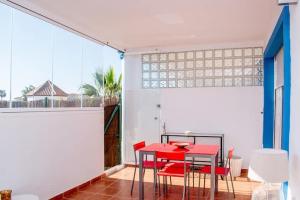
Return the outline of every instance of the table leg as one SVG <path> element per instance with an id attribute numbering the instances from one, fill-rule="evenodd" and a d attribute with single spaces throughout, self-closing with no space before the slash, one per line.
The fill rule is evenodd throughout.
<path id="1" fill-rule="evenodd" d="M 215 176 L 215 191 L 218 192 L 218 176 Z M 218 158 L 219 160 L 218 156 L 219 158 L 219 153 L 218 153 L 215 158 L 215 162 L 217 167 L 218 165 Z"/>
<path id="2" fill-rule="evenodd" d="M 186 190 L 186 178 L 187 180 L 186 175 L 186 157 L 184 157 L 184 184 L 183 193 L 182 200 L 186 199 L 185 198 Z"/>
<path id="3" fill-rule="evenodd" d="M 142 166 L 144 154 L 143 152 L 139 152 L 139 200 L 143 200 L 144 198 L 144 187 L 143 172 L 143 164 Z"/>
<path id="4" fill-rule="evenodd" d="M 154 183 L 153 187 L 154 185 L 153 192 L 154 190 L 153 194 L 154 193 L 153 199 L 155 199 L 156 195 L 156 191 L 157 177 L 157 166 L 156 168 L 157 161 L 155 153 L 153 156 L 154 162 L 154 167 L 155 165 L 154 170 Z"/>
<path id="5" fill-rule="evenodd" d="M 214 200 L 215 188 L 215 172 L 216 160 L 216 156 L 214 155 L 215 156 L 211 156 L 211 181 L 210 179 L 211 184 L 210 195 L 210 200 Z"/>

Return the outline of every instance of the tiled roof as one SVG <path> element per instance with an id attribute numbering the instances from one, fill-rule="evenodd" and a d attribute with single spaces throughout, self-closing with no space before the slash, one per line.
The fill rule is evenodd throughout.
<path id="1" fill-rule="evenodd" d="M 32 91 L 28 92 L 26 96 L 52 96 L 52 86 L 53 88 L 53 96 L 68 96 L 68 94 L 54 84 L 49 80 L 43 84 Z"/>

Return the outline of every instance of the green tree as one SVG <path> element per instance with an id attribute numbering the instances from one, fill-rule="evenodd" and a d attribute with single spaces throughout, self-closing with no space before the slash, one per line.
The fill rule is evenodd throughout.
<path id="1" fill-rule="evenodd" d="M 6 91 L 4 90 L 0 90 L 0 97 L 2 102 L 2 99 L 6 97 Z"/>
<path id="2" fill-rule="evenodd" d="M 22 93 L 22 97 L 23 101 L 27 101 L 27 94 L 35 89 L 36 88 L 32 85 L 28 85 L 30 86 L 26 86 L 21 92 Z"/>
<path id="3" fill-rule="evenodd" d="M 121 83 L 122 81 L 122 75 L 119 76 L 117 81 L 115 78 L 115 72 L 113 67 L 111 66 L 108 70 L 104 76 L 101 72 L 96 71 L 94 75 L 93 73 L 95 84 L 96 85 L 87 84 L 83 84 L 81 87 L 82 91 L 83 89 L 83 94 L 92 97 L 97 97 L 104 93 L 105 97 L 110 98 L 119 97 L 117 96 L 121 93 L 122 87 Z"/>
<path id="4" fill-rule="evenodd" d="M 102 72 L 97 71 L 93 74 L 94 80 L 94 85 L 88 84 L 84 84 L 79 88 L 83 90 L 83 94 L 92 97 L 99 97 L 103 92 L 103 87 L 104 83 L 103 76 Z"/>

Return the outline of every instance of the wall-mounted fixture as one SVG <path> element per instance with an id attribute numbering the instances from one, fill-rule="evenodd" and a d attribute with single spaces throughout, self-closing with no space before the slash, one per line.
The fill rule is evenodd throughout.
<path id="1" fill-rule="evenodd" d="M 281 5 L 293 4 L 297 4 L 298 2 L 298 0 L 278 0 L 278 4 Z"/>

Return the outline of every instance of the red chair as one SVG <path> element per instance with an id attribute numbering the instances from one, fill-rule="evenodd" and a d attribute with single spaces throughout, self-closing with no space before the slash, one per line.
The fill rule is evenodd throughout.
<path id="1" fill-rule="evenodd" d="M 137 167 L 138 167 L 137 156 L 136 152 L 142 148 L 146 146 L 144 141 L 137 143 L 133 145 L 134 153 L 135 163 L 134 174 L 131 186 L 131 196 L 133 192 L 133 191 Z M 153 169 L 153 171 L 155 167 L 155 163 L 157 169 L 161 169 L 165 166 L 167 162 L 155 161 L 157 162 L 152 161 L 148 161 L 146 156 L 146 160 L 143 161 L 143 166 L 144 170 L 143 175 L 145 174 L 145 169 Z"/>
<path id="2" fill-rule="evenodd" d="M 157 174 L 158 178 L 163 177 L 163 189 L 164 193 L 167 193 L 167 177 L 178 177 L 187 178 L 188 184 L 188 189 L 189 187 L 189 175 L 191 163 L 189 162 L 173 162 L 176 161 L 184 161 L 185 157 L 185 153 L 181 151 L 176 151 L 172 152 L 156 152 L 156 159 L 172 160 L 172 162 L 169 162 L 164 168 L 157 172 Z M 186 183 L 184 183 L 183 196 L 183 198 L 186 190 Z M 184 170 L 184 166 L 186 170 L 185 172 Z M 188 198 L 189 196 L 189 191 L 188 193 Z"/>
<path id="3" fill-rule="evenodd" d="M 231 161 L 233 154 L 234 149 L 232 147 L 228 152 L 228 154 L 227 159 L 225 163 L 225 167 L 215 167 L 215 173 L 217 176 L 218 178 L 218 175 L 225 177 L 225 179 L 227 187 L 228 193 L 229 191 L 228 181 L 227 179 L 228 173 L 230 176 L 230 177 L 233 193 L 235 199 L 235 194 L 233 182 L 230 165 L 231 165 Z M 205 184 L 206 174 L 211 174 L 211 166 L 205 166 L 201 168 L 200 167 L 199 174 L 199 183 L 198 192 L 200 196 L 200 182 L 201 174 L 204 174 L 204 187 L 203 196 L 205 193 Z"/>
<path id="4" fill-rule="evenodd" d="M 189 142 L 183 141 L 169 141 L 168 144 L 173 145 L 175 143 L 189 143 L 191 146 L 193 143 L 194 142 L 190 142 L 188 141 Z"/>

